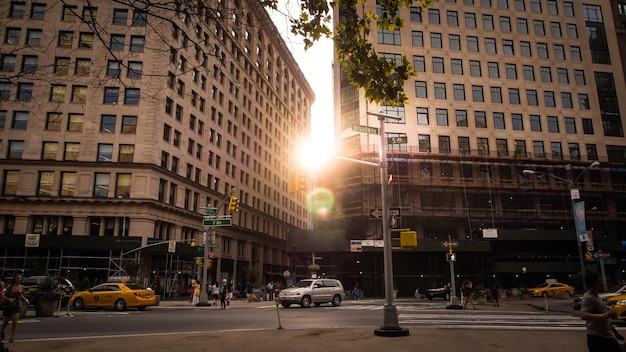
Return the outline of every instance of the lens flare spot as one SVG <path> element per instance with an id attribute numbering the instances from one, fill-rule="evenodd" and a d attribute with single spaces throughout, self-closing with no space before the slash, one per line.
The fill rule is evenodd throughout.
<path id="1" fill-rule="evenodd" d="M 322 217 L 326 217 L 329 213 L 334 207 L 335 200 L 332 191 L 326 188 L 319 187 L 311 191 L 308 195 L 308 199 L 309 211 Z"/>

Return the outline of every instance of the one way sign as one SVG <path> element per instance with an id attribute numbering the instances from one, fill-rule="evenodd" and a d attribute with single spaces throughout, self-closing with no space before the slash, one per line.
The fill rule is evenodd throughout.
<path id="1" fill-rule="evenodd" d="M 382 209 L 378 208 L 374 209 L 370 209 L 369 216 L 370 219 L 378 219 L 382 218 Z M 390 208 L 389 211 L 389 216 L 395 217 L 397 218 L 401 217 L 401 213 L 400 208 Z"/>

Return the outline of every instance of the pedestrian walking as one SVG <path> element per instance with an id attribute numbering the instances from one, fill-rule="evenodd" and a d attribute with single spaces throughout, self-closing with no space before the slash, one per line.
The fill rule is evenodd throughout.
<path id="1" fill-rule="evenodd" d="M 6 305 L 3 311 L 3 318 L 0 340 L 5 340 L 5 330 L 10 320 L 12 321 L 11 334 L 8 341 L 13 343 L 21 311 L 22 303 L 27 305 L 30 303 L 23 294 L 23 287 L 22 282 L 23 276 L 20 274 L 16 274 L 12 283 L 7 287 L 5 293 L 0 296 L 0 300 L 5 301 Z"/>
<path id="2" fill-rule="evenodd" d="M 585 275 L 585 282 L 588 288 L 582 298 L 580 318 L 586 321 L 587 339 L 587 345 L 590 352 L 620 352 L 621 348 L 617 340 L 623 341 L 624 337 L 616 330 L 612 324 L 611 320 L 616 318 L 616 312 L 613 310 L 608 310 L 602 300 L 598 295 L 603 289 L 602 283 L 597 273 L 589 273 Z"/>
<path id="3" fill-rule="evenodd" d="M 227 279 L 223 278 L 222 281 L 220 288 L 220 297 L 221 309 L 227 309 L 228 286 Z"/>
<path id="4" fill-rule="evenodd" d="M 219 287 L 217 283 L 213 283 L 211 287 L 211 293 L 213 300 L 213 305 L 216 306 L 217 306 L 217 301 L 219 297 Z"/>
<path id="5" fill-rule="evenodd" d="M 233 281 L 232 279 L 228 281 L 227 286 L 227 293 L 226 304 L 229 305 L 232 298 L 233 298 L 233 294 L 234 286 Z"/>
<path id="6" fill-rule="evenodd" d="M 471 302 L 473 309 L 476 309 L 473 301 L 471 297 L 471 296 L 473 292 L 474 291 L 473 286 L 471 281 L 466 279 L 462 284 L 462 290 L 464 298 L 464 304 L 463 306 L 465 310 L 467 307 L 468 302 Z"/>
<path id="7" fill-rule="evenodd" d="M 490 291 L 492 296 L 493 302 L 493 306 L 495 307 L 499 307 L 499 283 L 496 281 L 498 280 L 494 280 L 490 288 Z"/>

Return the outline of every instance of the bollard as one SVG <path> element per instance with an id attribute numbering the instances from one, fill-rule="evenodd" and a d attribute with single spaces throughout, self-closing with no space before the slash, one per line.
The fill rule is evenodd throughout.
<path id="1" fill-rule="evenodd" d="M 283 329 L 282 325 L 281 324 L 279 309 L 279 301 L 277 296 L 275 300 L 276 304 L 276 308 L 278 320 L 278 329 Z"/>
<path id="2" fill-rule="evenodd" d="M 548 303 L 548 296 L 546 295 L 544 295 L 544 299 L 545 313 L 548 313 L 549 312 Z"/>

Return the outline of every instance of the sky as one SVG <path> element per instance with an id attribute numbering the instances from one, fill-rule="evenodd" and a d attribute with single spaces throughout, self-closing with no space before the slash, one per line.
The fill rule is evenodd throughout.
<path id="1" fill-rule="evenodd" d="M 322 39 L 305 52 L 302 38 L 290 33 L 288 19 L 282 14 L 269 12 L 272 17 L 287 46 L 291 51 L 301 70 L 307 79 L 314 93 L 316 98 L 312 106 L 311 125 L 312 129 L 311 136 L 312 143 L 317 146 L 327 146 L 326 150 L 334 150 L 333 99 L 332 69 L 333 59 L 333 42 L 328 39 Z M 289 11 L 287 0 L 280 0 L 279 10 L 284 13 L 291 12 L 294 17 L 299 9 Z"/>

